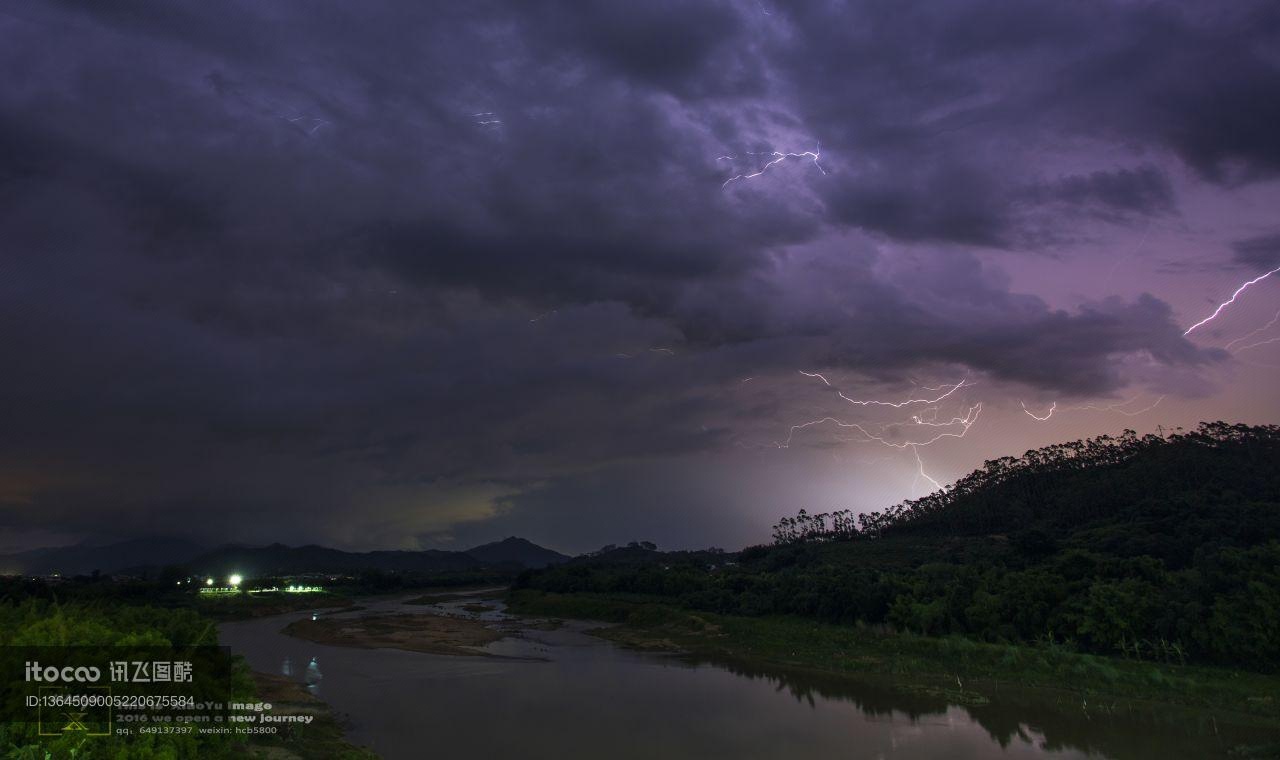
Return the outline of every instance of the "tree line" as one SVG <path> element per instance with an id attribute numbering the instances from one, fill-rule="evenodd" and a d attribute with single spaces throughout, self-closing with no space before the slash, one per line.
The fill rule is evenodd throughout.
<path id="1" fill-rule="evenodd" d="M 517 585 L 551 591 L 655 595 L 693 609 L 740 615 L 795 615 L 841 624 L 864 623 L 929 635 L 959 635 L 983 640 L 1049 646 L 1132 658 L 1209 663 L 1268 672 L 1280 666 L 1280 427 L 1217 423 L 1163 435 L 1122 434 L 1060 444 L 989 462 L 944 491 L 861 516 L 847 510 L 815 514 L 802 512 L 777 523 L 772 544 L 750 547 L 735 554 L 653 554 L 647 561 L 613 561 L 609 552 L 522 576 Z"/>

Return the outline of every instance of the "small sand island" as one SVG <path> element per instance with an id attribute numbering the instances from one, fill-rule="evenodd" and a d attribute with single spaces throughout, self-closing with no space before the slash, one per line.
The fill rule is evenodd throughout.
<path id="1" fill-rule="evenodd" d="M 491 629 L 479 620 L 428 614 L 410 614 L 391 613 L 354 617 L 321 618 L 317 620 L 303 619 L 289 624 L 281 631 L 287 635 L 326 645 L 362 648 L 393 648 L 426 653 L 481 656 L 488 656 L 479 648 L 505 637 L 502 632 Z"/>

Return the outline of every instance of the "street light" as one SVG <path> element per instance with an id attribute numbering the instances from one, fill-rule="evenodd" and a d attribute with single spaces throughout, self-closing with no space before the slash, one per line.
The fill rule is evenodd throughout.
<path id="1" fill-rule="evenodd" d="M 232 574 L 229 579 L 229 584 L 233 587 L 239 587 L 243 580 L 241 575 L 237 574 Z"/>

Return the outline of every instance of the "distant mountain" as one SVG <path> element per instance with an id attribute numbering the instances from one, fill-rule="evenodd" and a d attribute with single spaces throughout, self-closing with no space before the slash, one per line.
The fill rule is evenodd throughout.
<path id="1" fill-rule="evenodd" d="M 224 547 L 202 555 L 190 561 L 188 565 L 194 572 L 219 576 L 234 572 L 254 576 L 311 572 L 351 572 L 369 570 L 406 572 L 427 572 L 471 569 L 482 566 L 483 562 L 464 553 L 437 550 L 350 552 L 314 545 L 289 547 L 279 543 L 264 547 Z"/>
<path id="2" fill-rule="evenodd" d="M 183 563 L 207 548 L 187 540 L 164 538 L 142 538 L 101 546 L 81 544 L 62 547 L 43 548 L 0 556 L 0 573 L 9 573 L 33 575 L 48 575 L 56 573 L 66 576 L 90 574 L 96 570 L 104 574 L 109 574 L 142 564 L 157 566 Z"/>
<path id="3" fill-rule="evenodd" d="M 517 564 L 531 568 L 540 568 L 568 561 L 571 557 L 537 545 L 525 539 L 517 537 L 510 537 L 503 540 L 478 546 L 466 551 L 465 554 L 485 564 Z"/>
<path id="4" fill-rule="evenodd" d="M 437 550 L 349 552 L 316 545 L 291 547 L 278 543 L 263 547 L 228 546 L 212 549 L 185 540 L 147 538 L 102 546 L 80 545 L 40 549 L 0 556 L 0 572 L 33 575 L 61 574 L 65 576 L 89 574 L 96 570 L 105 575 L 116 573 L 140 574 L 169 565 L 179 565 L 197 574 L 220 576 L 235 572 L 251 576 L 316 572 L 355 572 L 367 570 L 406 572 L 432 572 L 465 570 L 494 565 L 515 565 L 538 568 L 567 561 L 569 557 L 515 537 L 462 552 Z"/>

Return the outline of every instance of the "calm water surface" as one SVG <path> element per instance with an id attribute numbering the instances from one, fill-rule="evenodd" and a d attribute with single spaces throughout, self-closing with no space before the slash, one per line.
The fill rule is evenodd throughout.
<path id="1" fill-rule="evenodd" d="M 948 704 L 947 699 L 875 683 L 824 679 L 787 672 L 750 673 L 720 665 L 628 651 L 583 633 L 587 625 L 574 623 L 553 632 L 526 628 L 486 649 L 503 658 L 433 655 L 386 649 L 370 650 L 324 646 L 281 635 L 280 628 L 303 615 L 292 614 L 222 625 L 221 639 L 259 671 L 293 676 L 349 719 L 348 738 L 391 760 L 429 757 L 526 758 L 899 758 L 994 758 L 1200 758 L 1224 755 L 1234 744 L 1264 739 L 1230 730 L 1210 715 L 1162 715 L 1123 706 L 1088 705 L 1071 695 L 988 693 L 990 703 L 977 708 Z M 363 611 L 467 614 L 457 601 L 429 607 L 403 604 L 406 598 L 366 603 Z M 498 611 L 479 616 L 510 627 L 512 620 Z"/>

